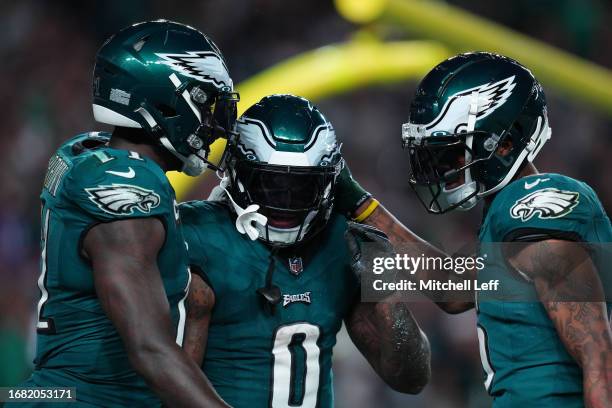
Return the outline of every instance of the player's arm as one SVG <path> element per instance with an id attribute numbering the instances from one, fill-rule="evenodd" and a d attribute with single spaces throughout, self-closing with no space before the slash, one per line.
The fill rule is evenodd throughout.
<path id="1" fill-rule="evenodd" d="M 183 344 L 183 348 L 188 355 L 201 367 L 204 358 L 212 309 L 215 302 L 214 292 L 212 290 L 197 273 L 192 273 L 189 295 L 187 299 L 187 316 Z"/>
<path id="2" fill-rule="evenodd" d="M 567 350 L 583 369 L 584 404 L 589 408 L 612 407 L 612 333 L 607 314 L 604 292 L 595 267 L 586 249 L 575 242 L 551 239 L 527 244 L 509 250 L 509 260 L 514 267 L 533 279 L 539 297 Z"/>
<path id="3" fill-rule="evenodd" d="M 366 225 L 374 227 L 384 232 L 394 246 L 401 254 L 414 252 L 413 257 L 423 256 L 433 258 L 446 258 L 450 256 L 418 236 L 403 224 L 381 204 L 379 203 L 372 213 L 361 222 Z M 468 300 L 454 300 L 444 299 L 444 293 L 437 291 L 427 291 L 422 292 L 445 312 L 453 314 L 460 313 L 471 309 L 475 306 L 473 300 L 474 296 L 473 290 L 452 294 L 455 298 Z M 417 270 L 413 275 L 405 274 L 406 279 L 425 281 L 434 280 L 445 281 L 449 280 L 462 281 L 466 279 L 476 279 L 476 271 L 468 269 L 461 276 L 442 269 L 429 268 Z M 356 214 L 362 213 L 372 202 L 371 198 L 356 210 Z"/>
<path id="4" fill-rule="evenodd" d="M 383 302 L 373 303 L 357 303 L 348 317 L 345 321 L 348 333 L 356 346 L 365 357 L 376 372 L 390 387 L 399 392 L 414 394 L 419 393 L 429 381 L 431 374 L 431 368 L 430 364 L 431 356 L 429 343 L 426 335 L 420 328 L 406 304 L 388 299 Z"/>
<path id="5" fill-rule="evenodd" d="M 156 260 L 165 239 L 165 228 L 157 218 L 145 218 L 116 221 L 98 224 L 87 233 L 83 243 L 85 255 L 92 261 L 95 289 L 102 306 L 123 340 L 130 361 L 133 367 L 145 380 L 166 406 L 195 407 L 227 407 L 211 386 L 196 363 L 187 356 L 175 342 L 169 307 Z"/>
<path id="6" fill-rule="evenodd" d="M 353 178 L 347 166 L 345 166 L 339 176 L 336 189 L 334 210 L 349 216 L 359 222 L 376 228 L 385 233 L 394 247 L 402 253 L 408 254 L 412 251 L 414 257 L 425 256 L 435 258 L 446 258 L 450 256 L 421 238 L 404 225 L 385 208 L 371 197 Z M 444 299 L 444 293 L 436 291 L 422 291 L 425 295 L 433 301 L 443 310 L 448 313 L 461 313 L 474 307 L 474 291 L 470 290 L 463 293 L 454 293 L 454 299 Z M 432 268 L 427 270 L 418 270 L 412 275 L 406 273 L 405 279 L 423 281 L 435 280 L 444 281 L 451 280 L 462 281 L 466 279 L 476 279 L 476 270 L 468 270 L 462 275 L 453 274 L 446 270 L 437 270 Z"/>
<path id="7" fill-rule="evenodd" d="M 397 391 L 416 394 L 426 385 L 430 377 L 430 349 L 428 340 L 424 332 L 419 328 L 406 303 L 401 302 L 401 296 L 394 294 L 377 303 L 356 302 L 351 311 L 345 319 L 347 330 L 354 343 L 380 377 L 390 386 Z M 374 257 L 393 252 L 393 247 L 385 235 L 376 229 L 355 223 L 349 223 L 344 237 L 351 257 L 350 267 L 358 282 L 368 270 Z"/>

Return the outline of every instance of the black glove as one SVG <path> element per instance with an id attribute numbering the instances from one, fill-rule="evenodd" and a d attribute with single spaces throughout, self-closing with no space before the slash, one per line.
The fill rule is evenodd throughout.
<path id="1" fill-rule="evenodd" d="M 388 238 L 385 233 L 371 226 L 349 221 L 347 224 L 347 229 L 344 234 L 351 257 L 351 268 L 360 281 L 362 276 L 368 273 L 372 273 L 373 259 L 379 257 L 395 257 L 395 251 Z"/>
<path id="2" fill-rule="evenodd" d="M 338 176 L 336 183 L 336 187 L 334 195 L 334 205 L 333 210 L 338 213 L 346 216 L 350 219 L 357 208 L 367 200 L 371 196 L 353 177 L 345 161 L 343 167 L 343 168 Z"/>

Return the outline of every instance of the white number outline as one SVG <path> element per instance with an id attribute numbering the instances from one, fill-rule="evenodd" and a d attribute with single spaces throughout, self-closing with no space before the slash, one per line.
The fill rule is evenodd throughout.
<path id="1" fill-rule="evenodd" d="M 490 357 L 488 350 L 488 337 L 484 327 L 477 323 L 477 330 L 479 345 L 479 349 L 482 367 L 485 372 L 486 376 L 484 383 L 486 390 L 489 391 L 494 378 L 495 372 L 491 362 Z"/>
<path id="2" fill-rule="evenodd" d="M 176 342 L 181 348 L 183 345 L 184 335 L 186 319 L 186 315 L 185 302 L 187 297 L 188 297 L 191 279 L 191 272 L 189 268 L 187 268 L 187 272 L 188 278 L 185 290 L 185 294 L 183 298 L 179 301 L 177 306 L 179 314 L 179 319 L 177 323 L 177 329 Z"/>

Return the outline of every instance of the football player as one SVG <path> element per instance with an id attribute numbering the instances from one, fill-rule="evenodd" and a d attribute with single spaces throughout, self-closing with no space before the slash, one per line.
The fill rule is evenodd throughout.
<path id="1" fill-rule="evenodd" d="M 410 184 L 429 212 L 439 214 L 454 210 L 468 210 L 481 200 L 485 203 L 479 235 L 481 243 L 480 255 L 485 257 L 484 270 L 469 272 L 480 282 L 500 280 L 500 288 L 495 295 L 465 298 L 449 302 L 437 302 L 448 313 L 457 313 L 476 307 L 481 357 L 486 376 L 485 386 L 494 400 L 493 407 L 612 407 L 612 335 L 609 321 L 612 278 L 601 266 L 610 263 L 604 243 L 612 242 L 612 226 L 595 192 L 585 183 L 560 174 L 539 173 L 532 162 L 551 134 L 543 89 L 529 70 L 510 58 L 483 52 L 457 55 L 439 64 L 421 82 L 411 105 L 409 122 L 402 126 L 402 137 L 412 168 Z M 364 222 L 385 231 L 395 245 L 417 244 L 431 257 L 448 257 L 442 251 L 425 242 L 405 227 L 373 199 L 369 198 L 359 207 L 378 206 Z M 460 278 L 439 270 L 419 270 L 417 276 L 421 279 L 449 280 Z M 363 196 L 363 189 L 347 174 L 340 189 L 355 197 Z M 435 301 L 441 299 L 434 293 L 429 293 Z"/>
<path id="2" fill-rule="evenodd" d="M 418 393 L 428 381 L 430 370 L 429 342 L 405 304 L 391 302 L 361 303 L 359 285 L 360 259 L 354 259 L 344 237 L 348 219 L 332 212 L 336 179 L 344 164 L 332 125 L 308 100 L 290 95 L 272 95 L 251 106 L 236 123 L 240 141 L 231 149 L 224 178 L 209 200 L 181 204 L 180 211 L 192 267 L 192 289 L 189 297 L 184 349 L 199 363 L 221 397 L 234 407 L 333 407 L 332 355 L 337 333 L 344 322 L 353 341 L 379 375 L 394 389 L 406 393 Z M 372 240 L 373 230 L 347 237 L 351 248 Z"/>
<path id="3" fill-rule="evenodd" d="M 75 387 L 79 407 L 119 406 L 148 407 L 160 406 L 159 397 L 166 406 L 227 406 L 214 391 L 198 366 L 181 349 L 185 320 L 185 301 L 190 279 L 187 255 L 174 193 L 164 172 L 178 170 L 194 177 L 203 171 L 208 147 L 213 140 L 224 135 L 235 120 L 235 94 L 222 55 L 211 40 L 196 29 L 177 23 L 160 20 L 133 25 L 119 32 L 106 41 L 97 54 L 93 82 L 93 110 L 96 121 L 114 126 L 113 133 L 91 132 L 79 135 L 65 142 L 50 159 L 42 193 L 41 273 L 38 281 L 41 297 L 38 303 L 37 348 L 34 372 L 22 387 Z"/>

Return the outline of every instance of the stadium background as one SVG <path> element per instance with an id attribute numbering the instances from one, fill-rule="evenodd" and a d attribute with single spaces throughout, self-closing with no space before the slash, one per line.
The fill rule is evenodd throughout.
<path id="1" fill-rule="evenodd" d="M 350 41 L 357 35 L 387 40 L 429 39 L 431 33 L 402 28 L 391 22 L 377 21 L 361 26 L 342 17 L 331 0 L 216 0 L 172 2 L 143 0 L 94 2 L 25 0 L 18 2 L 0 1 L 0 26 L 4 27 L 0 43 L 0 98 L 4 113 L 0 125 L 0 331 L 0 387 L 15 384 L 28 374 L 33 350 L 35 306 L 39 293 L 36 285 L 39 255 L 39 193 L 48 159 L 58 143 L 79 132 L 105 129 L 92 121 L 90 98 L 91 76 L 95 52 L 105 38 L 127 24 L 154 18 L 166 18 L 189 24 L 210 35 L 222 49 L 236 85 L 283 60 L 322 46 Z M 415 86 L 414 79 L 400 82 L 370 85 L 317 100 L 317 104 L 334 125 L 344 144 L 343 152 L 356 178 L 404 222 L 418 233 L 452 251 L 475 239 L 480 212 L 435 217 L 426 214 L 407 185 L 408 165 L 399 143 L 400 125 L 405 121 Z M 445 316 L 427 303 L 414 304 L 413 309 L 433 346 L 433 379 L 420 396 L 404 396 L 391 391 L 380 381 L 343 334 L 335 351 L 335 382 L 337 407 L 482 407 L 490 404 L 483 390 L 473 311 L 457 316 Z M 612 68 L 612 28 L 605 23 L 612 20 L 612 5 L 602 0 L 517 0 L 512 2 L 481 0 L 452 0 L 448 3 L 608 68 Z M 612 160 L 607 156 L 612 149 L 610 101 L 598 101 L 586 95 L 577 96 L 545 77 L 553 137 L 535 163 L 540 170 L 559 172 L 587 181 L 599 194 L 608 214 L 612 208 Z M 183 198 L 205 198 L 216 179 L 209 176 Z M 583 74 L 574 71 L 576 81 Z"/>

